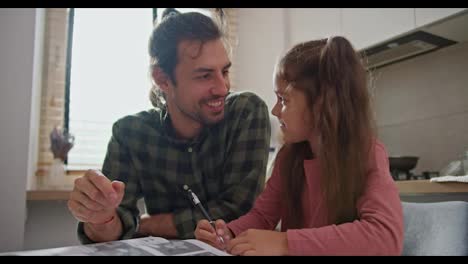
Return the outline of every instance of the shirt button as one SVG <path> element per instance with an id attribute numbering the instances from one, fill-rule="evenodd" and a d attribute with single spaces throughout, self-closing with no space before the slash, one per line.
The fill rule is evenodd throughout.
<path id="1" fill-rule="evenodd" d="M 189 146 L 188 151 L 189 152 L 191 153 L 193 151 L 191 146 L 190 148 Z"/>

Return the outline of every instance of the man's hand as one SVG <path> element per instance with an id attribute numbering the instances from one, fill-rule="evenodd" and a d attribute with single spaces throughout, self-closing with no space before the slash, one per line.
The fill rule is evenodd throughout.
<path id="1" fill-rule="evenodd" d="M 114 227 L 121 227 L 116 210 L 123 198 L 124 194 L 125 184 L 119 181 L 112 182 L 99 171 L 95 170 L 88 170 L 84 176 L 76 179 L 74 184 L 74 188 L 70 195 L 68 203 L 68 208 L 75 218 L 82 222 L 86 223 L 85 230 L 86 234 L 98 240 L 112 240 L 109 238 L 114 238 L 119 236 L 121 232 L 121 228 L 115 228 L 111 231 L 102 229 L 105 225 L 112 225 Z M 101 234 L 90 234 L 92 233 L 99 233 Z M 90 232 L 90 229 L 95 230 Z M 99 230 L 98 232 L 94 231 Z"/>
<path id="2" fill-rule="evenodd" d="M 100 224 L 108 221 L 115 216 L 115 210 L 123 199 L 125 184 L 124 183 L 117 181 L 112 182 L 100 172 L 96 170 L 88 170 L 84 176 L 75 180 L 74 188 L 70 195 L 70 198 L 68 202 L 69 209 L 76 219 L 83 222 L 88 222 L 94 224 Z"/>
<path id="3" fill-rule="evenodd" d="M 219 219 L 215 221 L 216 231 L 213 227 L 208 220 L 204 219 L 198 222 L 194 234 L 197 239 L 213 246 L 222 250 L 224 250 L 226 245 L 233 237 L 232 233 L 223 220 Z M 219 237 L 222 237 L 223 241 L 224 242 L 220 241 Z"/>
<path id="4" fill-rule="evenodd" d="M 250 229 L 243 232 L 229 242 L 227 248 L 228 252 L 234 255 L 244 255 L 248 256 L 253 255 L 288 255 L 288 248 L 287 237 L 285 232 L 281 232 L 265 230 Z"/>

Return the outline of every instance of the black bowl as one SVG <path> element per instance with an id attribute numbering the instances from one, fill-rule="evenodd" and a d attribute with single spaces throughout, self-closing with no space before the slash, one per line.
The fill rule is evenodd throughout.
<path id="1" fill-rule="evenodd" d="M 389 157 L 390 171 L 394 171 L 396 170 L 401 171 L 408 172 L 415 168 L 419 159 L 419 157 L 411 156 L 400 156 L 398 157 Z"/>

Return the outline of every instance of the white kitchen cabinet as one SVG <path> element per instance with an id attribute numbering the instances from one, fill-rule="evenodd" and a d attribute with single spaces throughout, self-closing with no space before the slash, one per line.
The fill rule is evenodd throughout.
<path id="1" fill-rule="evenodd" d="M 323 38 L 332 35 L 342 35 L 348 38 L 352 43 L 356 49 L 361 50 L 391 39 L 416 29 L 416 28 L 448 17 L 454 14 L 468 10 L 468 8 L 300 8 L 287 8 L 285 11 L 285 31 L 286 45 L 290 46 L 299 42 L 314 39 Z"/>
<path id="2" fill-rule="evenodd" d="M 288 33 L 287 31 L 288 45 L 290 46 L 300 42 L 315 39 L 325 38 L 331 35 L 337 35 L 341 34 L 340 16 L 341 12 L 340 8 L 288 8 L 286 10 L 286 14 L 289 25 L 287 25 Z"/>
<path id="3" fill-rule="evenodd" d="M 415 15 L 416 27 L 420 27 L 431 23 L 442 19 L 465 10 L 467 10 L 467 8 L 416 8 L 415 11 Z"/>
<path id="4" fill-rule="evenodd" d="M 359 50 L 373 45 L 414 29 L 415 27 L 414 8 L 342 8 L 342 29 L 343 35 L 351 41 L 355 48 Z"/>

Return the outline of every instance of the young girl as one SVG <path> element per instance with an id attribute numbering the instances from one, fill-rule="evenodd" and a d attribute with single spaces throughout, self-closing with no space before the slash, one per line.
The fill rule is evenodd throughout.
<path id="1" fill-rule="evenodd" d="M 389 171 L 388 157 L 385 148 L 376 138 L 366 83 L 366 74 L 359 57 L 348 40 L 341 36 L 320 40 L 300 43 L 287 52 L 277 67 L 275 79 L 277 102 L 271 112 L 279 119 L 285 143 L 277 156 L 273 173 L 261 195 L 257 199 L 250 212 L 226 225 L 221 219 L 216 221 L 216 232 L 205 219 L 199 222 L 195 231 L 196 238 L 219 248 L 225 247 L 228 252 L 235 255 L 401 255 L 403 243 L 403 216 L 399 193 Z M 281 219 L 281 232 L 273 231 Z M 222 244 L 219 235 L 225 239 Z"/>

